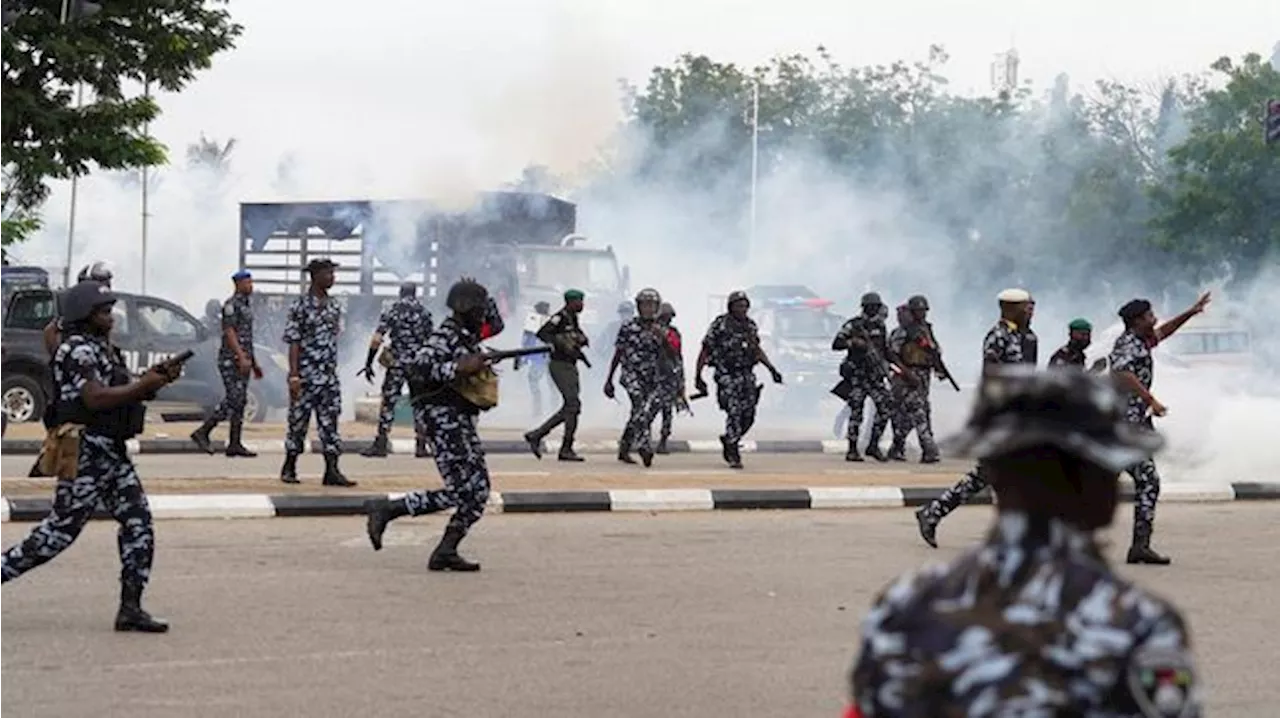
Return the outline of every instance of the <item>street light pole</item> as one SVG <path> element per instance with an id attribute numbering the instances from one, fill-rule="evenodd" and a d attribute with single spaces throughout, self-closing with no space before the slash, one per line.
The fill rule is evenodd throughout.
<path id="1" fill-rule="evenodd" d="M 142 177 L 141 198 L 141 292 L 144 296 L 147 291 L 148 264 L 147 260 L 148 246 L 148 218 L 149 166 L 143 165 L 141 172 Z M 150 85 L 149 79 L 144 82 L 144 96 L 150 98 L 149 89 Z M 149 132 L 149 122 L 143 127 L 144 137 Z"/>
<path id="2" fill-rule="evenodd" d="M 756 252 L 757 233 L 757 195 L 758 173 L 758 129 L 759 107 L 759 82 L 756 78 L 752 83 L 753 93 L 752 127 L 751 176 L 750 199 L 750 227 L 748 259 Z"/>

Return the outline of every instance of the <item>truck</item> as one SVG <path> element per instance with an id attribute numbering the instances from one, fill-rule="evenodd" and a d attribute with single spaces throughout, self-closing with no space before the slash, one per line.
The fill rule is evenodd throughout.
<path id="1" fill-rule="evenodd" d="M 344 332 L 362 335 L 372 330 L 381 311 L 396 299 L 398 286 L 405 281 L 419 282 L 426 307 L 439 317 L 449 285 L 464 275 L 484 283 L 496 297 L 503 317 L 517 325 L 539 300 L 557 307 L 566 289 L 580 288 L 589 298 L 581 323 L 587 328 L 601 326 L 611 320 L 614 306 L 629 297 L 630 270 L 619 263 L 612 246 L 596 247 L 576 231 L 576 205 L 547 194 L 502 191 L 481 193 L 456 206 L 419 200 L 242 203 L 240 207 L 239 266 L 254 273 L 255 318 L 263 325 L 265 336 L 279 337 L 290 302 L 307 289 L 307 278 L 303 269 L 310 260 L 324 256 L 338 263 L 332 294 L 343 309 Z M 360 342 L 344 342 L 345 351 L 364 350 Z"/>
<path id="2" fill-rule="evenodd" d="M 193 403 L 208 411 L 222 399 L 224 390 L 216 364 L 221 338 L 179 305 L 158 297 L 115 292 L 113 341 L 121 350 L 126 363 L 135 375 L 155 364 L 190 348 L 196 355 L 186 363 L 181 378 L 158 392 L 159 401 Z M 4 308 L 3 329 L 2 385 L 0 392 L 3 411 L 9 422 L 41 421 L 50 393 L 49 359 L 44 346 L 43 329 L 57 313 L 57 294 L 48 288 L 15 289 Z M 247 421 L 263 422 L 269 409 L 288 407 L 287 379 L 288 369 L 287 357 L 266 344 L 255 343 L 255 354 L 264 372 L 263 379 L 249 382 L 245 416 Z"/>

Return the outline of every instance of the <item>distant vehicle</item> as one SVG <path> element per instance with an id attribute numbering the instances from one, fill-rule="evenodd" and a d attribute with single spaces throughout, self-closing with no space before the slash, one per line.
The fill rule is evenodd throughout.
<path id="1" fill-rule="evenodd" d="M 224 390 L 216 365 L 220 337 L 179 306 L 161 298 L 116 292 L 114 339 L 131 371 L 138 375 L 156 363 L 187 349 L 195 350 L 195 357 L 186 364 L 182 377 L 159 392 L 158 399 L 165 401 L 195 403 L 208 410 L 221 400 Z M 56 295 L 49 289 L 27 289 L 13 292 L 6 307 L 3 323 L 3 377 L 0 395 L 3 411 L 10 422 L 41 421 L 49 393 L 48 356 L 44 348 L 43 329 L 56 314 Z M 263 380 L 249 382 L 245 419 L 256 422 L 264 420 L 268 409 L 287 407 L 287 357 L 268 346 L 256 343 L 255 352 L 264 373 Z"/>
<path id="2" fill-rule="evenodd" d="M 7 265 L 0 268 L 0 285 L 2 285 L 2 297 L 0 297 L 0 307 L 7 307 L 11 296 L 14 292 L 25 289 L 46 289 L 50 287 L 49 274 L 45 269 L 33 266 L 13 266 Z"/>

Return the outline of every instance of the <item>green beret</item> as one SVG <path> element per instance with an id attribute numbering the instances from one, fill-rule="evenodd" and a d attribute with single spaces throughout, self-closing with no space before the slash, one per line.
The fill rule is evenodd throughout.
<path id="1" fill-rule="evenodd" d="M 585 294 L 581 290 L 575 289 L 569 289 L 564 293 L 563 297 L 565 301 L 583 300 L 585 298 Z"/>
<path id="2" fill-rule="evenodd" d="M 1070 322 L 1068 326 L 1070 331 L 1092 331 L 1092 326 L 1090 322 L 1083 318 L 1076 318 Z"/>

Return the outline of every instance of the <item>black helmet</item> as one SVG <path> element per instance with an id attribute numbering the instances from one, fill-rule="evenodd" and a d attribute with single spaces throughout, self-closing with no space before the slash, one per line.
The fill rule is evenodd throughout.
<path id="1" fill-rule="evenodd" d="M 929 304 L 927 298 L 923 295 L 913 295 L 907 301 L 907 308 L 911 310 L 929 310 Z"/>
<path id="2" fill-rule="evenodd" d="M 92 280 L 87 280 L 78 283 L 66 291 L 61 298 L 62 318 L 64 322 L 72 323 L 86 320 L 98 307 L 115 302 L 117 298 L 105 283 Z"/>
<path id="3" fill-rule="evenodd" d="M 1039 371 L 1029 365 L 1007 365 L 996 368 L 984 378 L 971 416 L 961 433 L 945 442 L 948 451 L 988 459 L 1036 446 L 1052 446 L 1092 463 L 1117 472 L 1152 456 L 1165 442 L 1158 432 L 1124 420 L 1125 398 L 1112 379 L 1081 372 Z"/>
<path id="4" fill-rule="evenodd" d="M 88 280 L 92 280 L 110 285 L 113 279 L 113 274 L 104 261 L 96 261 L 83 267 L 77 275 L 77 282 L 82 282 Z"/>
<path id="5" fill-rule="evenodd" d="M 634 302 L 638 305 L 644 302 L 652 302 L 660 305 L 662 300 L 660 294 L 656 289 L 650 288 L 644 288 L 637 293 Z"/>
<path id="6" fill-rule="evenodd" d="M 451 286 L 446 298 L 446 306 L 455 313 L 462 314 L 485 308 L 489 297 L 487 290 L 483 285 L 470 278 L 464 278 Z"/>
<path id="7" fill-rule="evenodd" d="M 674 318 L 676 315 L 673 305 L 667 302 L 662 302 L 658 312 L 659 316 Z"/>
<path id="8" fill-rule="evenodd" d="M 399 288 L 399 294 L 400 298 L 415 297 L 418 287 L 417 283 L 412 281 L 404 281 Z"/>
<path id="9" fill-rule="evenodd" d="M 875 292 L 868 292 L 861 296 L 860 304 L 864 307 L 873 306 L 882 306 L 883 302 L 881 296 Z"/>
<path id="10" fill-rule="evenodd" d="M 739 301 L 745 301 L 750 307 L 750 301 L 748 296 L 744 290 L 733 290 L 728 296 L 726 304 L 727 307 L 732 307 L 733 304 Z"/>

